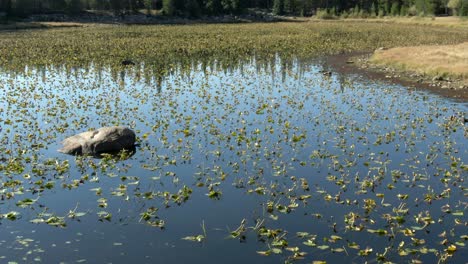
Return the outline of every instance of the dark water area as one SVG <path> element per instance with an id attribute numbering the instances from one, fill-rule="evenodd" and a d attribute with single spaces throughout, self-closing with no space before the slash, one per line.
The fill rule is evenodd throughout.
<path id="1" fill-rule="evenodd" d="M 119 69 L 93 66 L 73 69 L 62 67 L 29 68 L 22 72 L 0 72 L 0 263 L 13 263 L 262 263 L 327 261 L 327 263 L 404 262 L 419 260 L 425 263 L 435 263 L 441 259 L 451 263 L 460 263 L 467 259 L 466 240 L 466 219 L 467 129 L 462 119 L 468 111 L 466 103 L 351 73 L 337 72 L 318 61 L 284 60 L 277 57 L 265 62 L 254 59 L 233 64 L 217 63 L 193 63 L 189 66 L 175 65 L 163 70 L 144 65 Z M 139 143 L 134 153 L 102 158 L 68 156 L 57 152 L 64 138 L 93 128 L 123 124 L 135 130 Z"/>

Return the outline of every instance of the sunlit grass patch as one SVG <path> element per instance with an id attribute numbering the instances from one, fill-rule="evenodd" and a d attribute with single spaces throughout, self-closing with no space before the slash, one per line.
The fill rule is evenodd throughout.
<path id="1" fill-rule="evenodd" d="M 428 75 L 463 79 L 464 83 L 468 85 L 468 42 L 456 45 L 436 45 L 428 46 L 406 47 L 393 48 L 388 50 L 377 50 L 371 59 L 371 62 L 392 66 L 401 69 L 415 71 L 419 73 Z"/>

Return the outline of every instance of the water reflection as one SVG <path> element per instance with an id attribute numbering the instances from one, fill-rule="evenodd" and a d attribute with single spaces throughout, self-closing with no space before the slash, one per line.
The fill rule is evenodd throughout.
<path id="1" fill-rule="evenodd" d="M 308 253 L 303 261 L 326 260 L 330 263 L 348 261 L 352 258 L 359 262 L 375 260 L 377 253 L 394 262 L 410 261 L 414 256 L 410 250 L 417 250 L 419 260 L 429 262 L 437 261 L 435 254 L 423 254 L 425 248 L 444 253 L 447 249 L 438 234 L 462 234 L 464 226 L 458 224 L 463 207 L 467 145 L 463 126 L 449 117 L 466 110 L 466 106 L 426 93 L 410 93 L 403 87 L 367 80 L 354 75 L 343 75 L 326 66 L 306 60 L 256 57 L 242 60 L 191 60 L 163 65 L 141 64 L 130 67 L 114 67 L 90 64 L 82 68 L 66 67 L 29 67 L 22 72 L 0 72 L 0 118 L 2 131 L 0 140 L 1 204 L 0 257 L 8 261 L 33 261 L 36 256 L 49 263 L 85 261 L 102 263 L 205 262 L 277 262 L 301 257 L 300 252 Z M 72 157 L 55 152 L 61 139 L 80 131 L 110 125 L 127 125 L 137 132 L 141 146 L 128 159 Z M 467 252 L 461 246 L 451 261 L 462 261 Z M 204 236 L 199 244 L 181 238 Z M 18 212 L 17 221 L 8 221 L 8 212 Z M 273 248 L 278 249 L 268 257 L 260 256 Z M 440 210 L 450 204 L 450 214 Z"/>
<path id="2" fill-rule="evenodd" d="M 286 81 L 288 75 L 293 68 L 299 79 L 306 72 L 310 70 L 310 66 L 313 59 L 285 58 L 281 58 L 278 56 L 272 56 L 265 59 L 264 57 L 251 57 L 237 60 L 218 58 L 212 58 L 205 60 L 180 61 L 163 64 L 139 63 L 133 66 L 116 66 L 102 65 L 94 63 L 85 64 L 80 67 L 75 66 L 69 67 L 66 65 L 50 65 L 28 66 L 22 69 L 1 69 L 5 74 L 8 73 L 14 76 L 27 76 L 33 74 L 41 74 L 43 83 L 47 81 L 47 72 L 60 72 L 65 74 L 66 78 L 75 78 L 92 73 L 97 74 L 96 79 L 98 82 L 103 81 L 103 73 L 109 73 L 113 82 L 119 82 L 124 86 L 126 77 L 137 82 L 143 81 L 147 84 L 156 84 L 157 90 L 160 91 L 163 82 L 166 78 L 176 75 L 185 78 L 190 78 L 194 70 L 201 70 L 206 78 L 213 72 L 221 71 L 225 74 L 232 74 L 238 71 L 241 76 L 251 73 L 244 70 L 245 65 L 249 65 L 249 69 L 253 66 L 257 73 L 264 72 L 268 72 L 273 80 L 276 80 L 276 76 L 280 74 L 282 82 Z"/>

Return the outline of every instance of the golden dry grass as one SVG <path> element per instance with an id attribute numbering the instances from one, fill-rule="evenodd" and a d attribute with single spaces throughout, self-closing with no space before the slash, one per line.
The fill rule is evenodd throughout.
<path id="1" fill-rule="evenodd" d="M 468 28 L 468 21 L 467 19 L 458 17 L 451 16 L 449 17 L 445 17 L 423 18 L 417 17 L 402 19 L 401 22 L 404 23 L 410 23 L 426 25 L 439 25 L 443 26 L 460 27 Z"/>
<path id="2" fill-rule="evenodd" d="M 437 26 L 442 26 L 457 27 L 468 28 L 468 20 L 458 17 L 452 16 L 447 17 L 390 17 L 371 19 L 371 20 L 384 22 L 388 22 L 408 24 L 428 25 Z"/>
<path id="3" fill-rule="evenodd" d="M 468 29 L 468 19 L 454 16 L 442 17 L 393 17 L 390 16 L 386 17 L 362 18 L 345 18 L 347 19 L 340 18 L 333 21 L 354 22 L 386 23 L 403 24 L 417 25 L 434 26 L 439 26 L 455 28 L 460 29 Z M 322 20 L 315 17 L 307 19 L 310 21 L 319 21 Z"/>
<path id="4" fill-rule="evenodd" d="M 403 70 L 410 70 L 429 75 L 438 76 L 448 76 L 462 79 L 464 83 L 468 84 L 468 41 L 457 45 L 443 45 L 425 46 L 403 47 L 394 48 L 386 50 L 379 50 L 375 52 L 371 59 L 373 63 L 388 65 Z"/>

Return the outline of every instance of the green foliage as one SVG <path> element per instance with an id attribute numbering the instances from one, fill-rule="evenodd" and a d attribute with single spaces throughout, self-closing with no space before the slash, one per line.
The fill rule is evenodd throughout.
<path id="1" fill-rule="evenodd" d="M 403 16 L 407 16 L 408 14 L 408 10 L 407 6 L 403 5 L 400 9 L 400 14 L 398 15 Z"/>
<path id="2" fill-rule="evenodd" d="M 90 4 L 92 9 L 101 10 L 111 9 L 108 1 L 106 0 L 91 0 Z"/>
<path id="3" fill-rule="evenodd" d="M 384 8 L 382 7 L 380 8 L 379 8 L 378 12 L 378 16 L 381 17 L 385 16 L 386 13 L 385 12 Z"/>
<path id="4" fill-rule="evenodd" d="M 294 11 L 294 6 L 295 8 L 294 1 L 292 0 L 283 0 L 283 9 L 284 13 L 289 14 L 293 13 Z"/>
<path id="5" fill-rule="evenodd" d="M 459 13 L 460 16 L 468 16 L 468 0 L 461 0 L 461 5 Z"/>
<path id="6" fill-rule="evenodd" d="M 241 6 L 240 0 L 221 0 L 221 5 L 224 13 L 236 13 L 240 11 L 241 7 L 240 4 Z"/>
<path id="7" fill-rule="evenodd" d="M 144 0 L 144 6 L 148 15 L 152 14 L 151 13 L 152 5 L 152 0 Z"/>
<path id="8" fill-rule="evenodd" d="M 205 4 L 205 8 L 207 13 L 212 15 L 216 15 L 220 13 L 221 13 L 222 9 L 221 2 L 220 0 L 206 0 Z"/>
<path id="9" fill-rule="evenodd" d="M 273 7 L 273 13 L 276 15 L 283 15 L 284 13 L 284 0 L 274 0 Z"/>
<path id="10" fill-rule="evenodd" d="M 412 16 L 416 16 L 418 15 L 418 11 L 415 5 L 413 5 L 409 7 L 407 13 L 407 15 Z"/>
<path id="11" fill-rule="evenodd" d="M 375 4 L 373 1 L 370 9 L 370 14 L 371 16 L 375 16 L 377 15 L 377 11 L 375 5 Z"/>
<path id="12" fill-rule="evenodd" d="M 391 7 L 391 14 L 392 16 L 396 16 L 400 15 L 400 8 L 398 2 L 394 2 Z"/>
<path id="13" fill-rule="evenodd" d="M 66 5 L 66 12 L 70 14 L 79 14 L 82 9 L 82 4 L 80 0 L 67 0 L 65 1 Z"/>
<path id="14" fill-rule="evenodd" d="M 191 17 L 199 17 L 201 14 L 201 10 L 199 5 L 197 1 L 198 0 L 186 0 L 185 7 L 186 12 L 188 13 L 187 15 Z"/>
<path id="15" fill-rule="evenodd" d="M 30 14 L 34 11 L 34 7 L 33 2 L 32 0 L 16 0 L 14 3 L 13 13 L 18 16 L 26 16 Z"/>
<path id="16" fill-rule="evenodd" d="M 427 0 L 415 0 L 415 7 L 418 15 L 423 16 L 433 15 L 434 13 L 434 5 L 431 1 Z"/>
<path id="17" fill-rule="evenodd" d="M 112 10 L 116 15 L 120 14 L 120 13 L 123 9 L 123 4 L 121 0 L 110 0 L 110 6 Z"/>
<path id="18" fill-rule="evenodd" d="M 447 5 L 447 7 L 451 9 L 453 14 L 456 15 L 457 15 L 459 10 L 461 6 L 461 0 L 450 0 Z"/>
<path id="19" fill-rule="evenodd" d="M 141 6 L 142 5 L 138 3 L 138 0 L 128 0 L 127 4 L 127 8 L 128 10 L 133 12 L 134 13 L 138 11 L 138 10 Z"/>
<path id="20" fill-rule="evenodd" d="M 335 19 L 336 17 L 334 13 L 334 11 L 331 11 L 327 9 L 318 9 L 316 13 L 316 17 L 320 19 Z"/>
<path id="21" fill-rule="evenodd" d="M 163 12 L 165 15 L 172 16 L 176 14 L 176 1 L 174 0 L 163 0 Z"/>
<path id="22" fill-rule="evenodd" d="M 7 14 L 11 13 L 13 5 L 12 0 L 4 0 L 0 1 L 0 12 L 5 12 Z"/>
<path id="23" fill-rule="evenodd" d="M 395 16 L 403 14 L 418 15 L 428 15 L 445 13 L 447 4 L 454 14 L 465 9 L 467 0 L 400 0 L 396 1 L 386 0 L 352 0 L 348 1 L 340 0 L 258 0 L 252 1 L 246 0 L 132 0 L 18 0 L 0 0 L 0 12 L 21 16 L 25 16 L 35 13 L 40 13 L 54 11 L 64 11 L 70 13 L 77 13 L 80 9 L 112 10 L 116 15 L 131 12 L 136 12 L 141 9 L 149 10 L 160 7 L 166 15 L 174 16 L 178 15 L 195 17 L 203 14 L 208 15 L 233 14 L 242 12 L 246 8 L 269 8 L 274 15 L 311 15 L 319 9 L 328 9 L 332 15 L 347 17 L 387 16 L 391 15 Z M 331 12 L 334 8 L 335 12 Z"/>
<path id="24" fill-rule="evenodd" d="M 451 9 L 453 14 L 453 15 L 464 16 L 468 16 L 468 0 L 450 0 L 447 5 L 447 7 Z"/>

